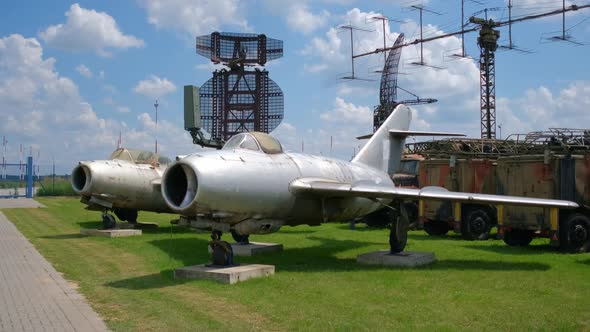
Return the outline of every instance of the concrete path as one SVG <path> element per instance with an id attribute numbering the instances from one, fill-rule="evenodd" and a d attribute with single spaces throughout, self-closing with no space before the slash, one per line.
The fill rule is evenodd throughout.
<path id="1" fill-rule="evenodd" d="M 45 207 L 44 205 L 30 198 L 0 198 L 0 209 L 3 208 L 32 208 Z"/>
<path id="2" fill-rule="evenodd" d="M 0 331 L 107 331 L 106 325 L 91 308 L 83 297 L 67 283 L 64 279 L 0 211 Z"/>

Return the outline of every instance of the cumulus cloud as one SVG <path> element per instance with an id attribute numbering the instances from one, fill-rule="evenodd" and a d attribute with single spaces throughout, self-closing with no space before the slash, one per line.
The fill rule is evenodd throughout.
<path id="1" fill-rule="evenodd" d="M 246 19 L 243 15 L 244 11 L 242 5 L 238 0 L 206 0 L 202 1 L 184 0 L 139 0 L 139 5 L 146 10 L 149 23 L 154 25 L 158 28 L 168 28 L 180 31 L 187 32 L 193 36 L 211 33 L 213 31 L 218 30 L 223 26 L 230 26 L 247 31 L 251 30 Z"/>
<path id="2" fill-rule="evenodd" d="M 92 71 L 87 67 L 83 64 L 81 64 L 76 67 L 76 71 L 81 75 L 87 78 L 91 78 L 93 75 Z"/>
<path id="3" fill-rule="evenodd" d="M 306 34 L 310 33 L 326 24 L 330 14 L 328 11 L 324 10 L 319 14 L 313 14 L 305 3 L 299 2 L 294 2 L 289 6 L 287 7 L 286 18 L 287 24 L 294 30 L 300 31 Z"/>
<path id="4" fill-rule="evenodd" d="M 98 12 L 94 10 L 82 8 L 78 3 L 72 5 L 65 14 L 67 18 L 66 23 L 49 26 L 46 30 L 39 33 L 39 35 L 49 46 L 68 51 L 91 51 L 103 56 L 111 56 L 110 49 L 121 49 L 143 47 L 144 41 L 131 35 L 126 35 L 121 32 L 114 18 L 104 12 Z"/>
<path id="5" fill-rule="evenodd" d="M 366 106 L 359 106 L 345 102 L 341 97 L 336 97 L 333 109 L 320 115 L 320 118 L 328 122 L 337 123 L 353 123 L 367 127 L 371 126 L 372 120 L 372 110 Z"/>
<path id="6" fill-rule="evenodd" d="M 151 75 L 149 78 L 138 82 L 134 88 L 134 92 L 138 93 L 151 98 L 158 98 L 172 92 L 176 91 L 176 86 L 172 82 L 165 78 L 161 78 L 155 75 Z"/>
<path id="7" fill-rule="evenodd" d="M 527 90 L 524 96 L 512 99 L 502 98 L 498 100 L 497 111 L 497 123 L 502 125 L 502 136 L 513 133 L 526 133 L 531 131 L 546 130 L 551 127 L 564 128 L 588 128 L 590 123 L 590 116 L 587 111 L 590 107 L 590 81 L 575 81 L 559 91 L 552 91 L 548 88 L 543 86 Z"/>
<path id="8" fill-rule="evenodd" d="M 106 158 L 115 147 L 121 130 L 125 146 L 144 149 L 153 149 L 153 141 L 146 140 L 153 135 L 149 123 L 138 121 L 132 127 L 117 120 L 101 117 L 85 99 L 81 96 L 77 86 L 72 80 L 59 74 L 55 69 L 55 58 L 43 58 L 43 48 L 35 38 L 27 38 L 16 34 L 0 38 L 0 102 L 3 106 L 3 110 L 0 114 L 0 132 L 8 138 L 7 159 L 18 160 L 19 153 L 18 148 L 21 143 L 25 146 L 35 146 L 41 149 L 41 156 L 54 156 L 58 173 L 69 172 L 78 160 L 89 160 Z M 161 150 L 166 154 L 185 154 L 197 150 L 193 144 L 191 139 L 181 126 L 162 120 L 166 132 L 160 132 Z M 112 98 L 104 101 L 124 112 L 128 110 L 125 106 L 117 106 Z M 50 170 L 41 166 L 41 174 L 47 174 Z M 41 161 L 41 165 L 48 163 L 46 159 Z"/>

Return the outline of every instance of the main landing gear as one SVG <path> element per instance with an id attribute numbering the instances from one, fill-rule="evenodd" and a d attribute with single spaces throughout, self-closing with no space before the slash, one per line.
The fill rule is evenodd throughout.
<path id="1" fill-rule="evenodd" d="M 211 240 L 209 245 L 212 250 L 212 266 L 221 266 L 225 267 L 234 266 L 233 257 L 233 250 L 231 246 L 228 242 L 221 240 L 222 232 L 217 230 L 213 230 L 211 236 Z"/>
<path id="2" fill-rule="evenodd" d="M 112 229 L 116 227 L 116 222 L 115 217 L 111 214 L 108 213 L 107 210 L 104 210 L 102 215 L 102 219 L 103 229 Z"/>
<path id="3" fill-rule="evenodd" d="M 390 218 L 391 224 L 389 239 L 390 249 L 390 254 L 395 254 L 403 251 L 407 243 L 408 234 L 409 226 L 409 218 L 408 213 L 403 203 L 401 203 L 398 208 L 398 211 L 389 211 L 388 216 Z"/>

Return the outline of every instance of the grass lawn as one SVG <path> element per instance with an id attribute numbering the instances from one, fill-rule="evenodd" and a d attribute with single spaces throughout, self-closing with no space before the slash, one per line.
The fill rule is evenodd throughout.
<path id="1" fill-rule="evenodd" d="M 507 247 L 500 241 L 467 242 L 454 235 L 438 238 L 417 231 L 410 234 L 407 250 L 436 252 L 437 262 L 427 267 L 408 269 L 372 267 L 356 264 L 357 254 L 387 248 L 387 230 L 366 229 L 361 225 L 350 231 L 347 224 L 330 224 L 317 227 L 285 227 L 278 234 L 251 236 L 254 241 L 283 243 L 284 252 L 250 258 L 238 257 L 238 262 L 276 265 L 276 274 L 270 278 L 251 280 L 234 285 L 224 285 L 209 281 L 174 281 L 171 274 L 174 268 L 207 262 L 208 233 L 196 233 L 169 225 L 172 215 L 140 213 L 140 221 L 160 223 L 160 229 L 146 230 L 141 237 L 111 239 L 79 236 L 80 228 L 100 228 L 100 213 L 83 211 L 83 205 L 73 198 L 38 198 L 48 209 L 6 209 L 2 211 L 53 265 L 78 287 L 111 329 L 116 330 L 388 330 L 590 330 L 590 254 L 566 255 L 549 248 L 547 239 L 537 239 L 527 248 Z"/>

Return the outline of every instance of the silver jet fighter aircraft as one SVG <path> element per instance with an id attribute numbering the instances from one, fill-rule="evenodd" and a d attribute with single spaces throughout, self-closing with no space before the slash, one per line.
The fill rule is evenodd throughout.
<path id="1" fill-rule="evenodd" d="M 119 148 L 112 153 L 109 160 L 82 161 L 73 169 L 71 181 L 74 191 L 82 196 L 81 201 L 86 204 L 88 210 L 98 210 L 103 212 L 102 220 L 104 229 L 112 228 L 116 226 L 115 218 L 107 212 L 111 209 L 120 220 L 136 224 L 139 210 L 158 212 L 172 212 L 165 203 L 160 192 L 160 184 L 162 175 L 167 165 L 171 163 L 170 159 L 158 155 L 152 152 Z"/>
<path id="2" fill-rule="evenodd" d="M 324 222 L 349 220 L 366 215 L 386 206 L 400 211 L 393 216 L 389 242 L 393 253 L 402 251 L 406 245 L 408 225 L 407 214 L 400 203 L 404 199 L 428 198 L 432 199 L 569 208 L 578 208 L 576 203 L 567 201 L 454 192 L 438 187 L 415 189 L 396 188 L 389 176 L 399 164 L 406 137 L 410 135 L 424 135 L 424 132 L 409 131 L 412 109 L 400 104 L 351 162 L 300 153 L 285 153 L 277 140 L 266 134 L 254 132 L 237 134 L 228 141 L 221 150 L 196 153 L 175 162 L 166 169 L 162 179 L 162 193 L 164 200 L 171 210 L 181 215 L 181 222 L 197 228 L 226 232 L 230 231 L 238 237 L 246 237 L 250 234 L 261 234 L 274 232 L 284 225 L 296 226 L 301 224 L 316 225 Z"/>

